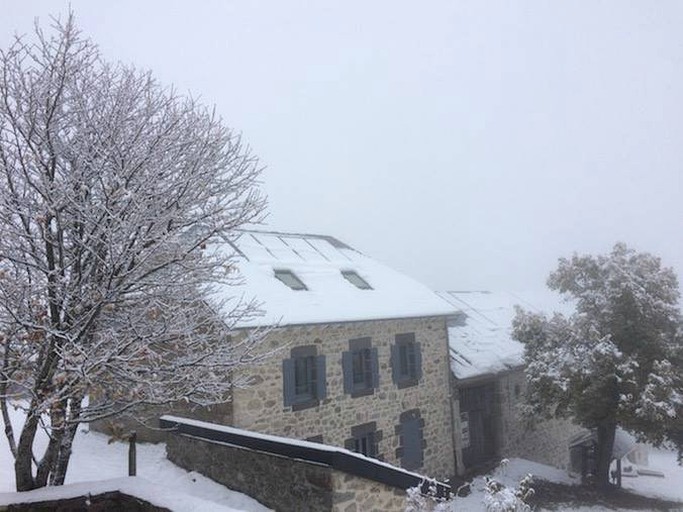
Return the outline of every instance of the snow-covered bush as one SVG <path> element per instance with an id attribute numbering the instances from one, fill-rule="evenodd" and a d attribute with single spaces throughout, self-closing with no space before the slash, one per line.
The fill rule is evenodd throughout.
<path id="1" fill-rule="evenodd" d="M 528 474 L 519 482 L 518 488 L 510 488 L 488 476 L 484 476 L 484 496 L 482 502 L 483 510 L 490 512 L 528 512 L 533 510 L 527 501 L 534 495 L 534 490 L 531 486 L 532 482 L 532 475 Z M 407 489 L 406 507 L 405 512 L 454 512 L 462 510 L 462 505 L 458 497 L 462 496 L 461 492 L 466 489 L 468 494 L 472 482 L 465 484 L 459 488 L 448 498 L 441 498 L 436 496 L 435 488 L 430 488 L 426 493 L 421 491 L 420 486 Z"/>
<path id="2" fill-rule="evenodd" d="M 424 481 L 418 486 L 410 488 L 406 491 L 406 507 L 405 512 L 447 512 L 452 511 L 453 497 L 442 497 L 438 495 L 437 489 L 435 481 Z"/>
<path id="3" fill-rule="evenodd" d="M 484 477 L 485 485 L 485 494 L 483 502 L 487 512 L 527 512 L 531 510 L 528 500 L 534 495 L 534 490 L 531 486 L 532 482 L 532 475 L 527 474 L 520 482 L 517 488 L 513 489 L 505 486 L 491 477 Z"/>

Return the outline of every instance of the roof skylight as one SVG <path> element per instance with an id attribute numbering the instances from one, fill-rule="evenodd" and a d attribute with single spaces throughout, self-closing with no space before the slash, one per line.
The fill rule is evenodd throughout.
<path id="1" fill-rule="evenodd" d="M 353 285 L 362 290 L 370 290 L 374 289 L 361 277 L 354 271 L 346 270 L 348 271 L 341 271 L 342 276 Z"/>
<path id="2" fill-rule="evenodd" d="M 306 290 L 308 289 L 305 285 L 292 271 L 284 269 L 274 269 L 274 277 L 293 290 L 298 291 Z"/>

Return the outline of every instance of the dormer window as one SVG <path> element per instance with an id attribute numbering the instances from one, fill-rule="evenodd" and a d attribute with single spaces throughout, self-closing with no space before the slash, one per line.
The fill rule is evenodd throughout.
<path id="1" fill-rule="evenodd" d="M 306 290 L 308 289 L 305 285 L 292 271 L 284 269 L 274 269 L 274 276 L 280 281 L 287 286 L 293 290 L 298 291 Z"/>
<path id="2" fill-rule="evenodd" d="M 352 284 L 358 288 L 364 290 L 372 290 L 372 287 L 361 277 L 354 271 L 342 271 L 341 273 L 344 278 Z"/>

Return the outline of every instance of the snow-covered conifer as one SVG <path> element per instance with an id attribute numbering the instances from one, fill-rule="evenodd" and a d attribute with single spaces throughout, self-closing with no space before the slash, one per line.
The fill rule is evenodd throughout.
<path id="1" fill-rule="evenodd" d="M 573 417 L 579 424 L 597 431 L 597 483 L 607 486 L 616 426 L 621 427 L 635 434 L 639 439 L 657 443 L 672 438 L 683 406 L 683 383 L 678 280 L 672 269 L 662 267 L 660 259 L 646 253 L 638 253 L 619 243 L 609 255 L 589 256 L 574 256 L 570 259 L 560 259 L 558 268 L 549 276 L 548 285 L 576 303 L 576 312 L 569 318 L 556 314 L 551 318 L 519 309 L 513 324 L 513 336 L 525 344 L 525 360 L 528 385 L 526 411 L 545 417 Z"/>

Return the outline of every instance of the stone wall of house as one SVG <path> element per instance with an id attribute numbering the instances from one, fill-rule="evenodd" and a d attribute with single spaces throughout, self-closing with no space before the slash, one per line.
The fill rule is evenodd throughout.
<path id="1" fill-rule="evenodd" d="M 338 471 L 333 471 L 332 476 L 334 493 L 332 511 L 337 512 L 403 512 L 406 507 L 406 492 L 407 491 Z"/>
<path id="2" fill-rule="evenodd" d="M 569 451 L 568 442 L 570 438 L 584 429 L 568 420 L 556 419 L 531 422 L 522 418 L 519 407 L 524 402 L 525 380 L 523 368 L 503 375 L 499 379 L 498 388 L 502 425 L 500 436 L 501 455 L 507 457 L 519 457 L 564 469 L 569 469 Z"/>
<path id="3" fill-rule="evenodd" d="M 385 320 L 283 327 L 268 334 L 265 342 L 271 349 L 280 349 L 281 353 L 259 366 L 249 369 L 252 385 L 246 388 L 233 390 L 233 426 L 249 430 L 300 439 L 309 439 L 321 436 L 323 443 L 343 447 L 354 426 L 375 422 L 377 430 L 382 432 L 378 447 L 380 458 L 400 467 L 400 458 L 397 453 L 401 443 L 398 427 L 401 413 L 417 409 L 423 421 L 424 463 L 417 471 L 438 478 L 451 477 L 454 473 L 451 410 L 449 394 L 449 364 L 445 321 L 443 317 Z M 282 360 L 289 357 L 291 348 L 315 344 L 318 355 L 326 355 L 327 397 L 316 406 L 300 410 L 284 406 Z M 369 336 L 373 347 L 378 349 L 379 371 L 379 386 L 371 395 L 355 397 L 345 393 L 342 366 L 342 352 L 349 350 L 349 340 Z M 395 335 L 401 333 L 415 333 L 415 340 L 421 344 L 422 360 L 422 378 L 418 385 L 400 389 L 393 383 L 390 361 L 391 345 L 395 343 Z"/>

